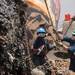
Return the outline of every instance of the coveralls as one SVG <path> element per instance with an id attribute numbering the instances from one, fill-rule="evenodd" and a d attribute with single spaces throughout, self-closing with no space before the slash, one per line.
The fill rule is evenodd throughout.
<path id="1" fill-rule="evenodd" d="M 45 45 L 46 46 L 48 51 L 52 50 L 55 46 L 50 46 L 46 40 L 43 38 L 46 36 L 39 36 L 39 38 L 38 36 L 34 42 L 33 47 L 33 48 L 38 50 L 39 47 L 43 45 Z M 46 51 L 42 52 L 38 55 L 34 53 L 32 55 L 32 61 L 36 68 L 37 65 L 38 66 L 42 65 L 46 62 L 45 57 L 45 52 Z"/>
<path id="2" fill-rule="evenodd" d="M 65 37 L 61 40 L 64 41 L 65 41 L 70 43 L 70 47 L 68 48 L 68 52 L 70 55 L 70 63 L 69 70 L 71 70 L 75 72 L 75 53 L 74 55 L 75 51 L 75 41 L 71 39 L 73 38 L 68 36 L 63 36 Z"/>

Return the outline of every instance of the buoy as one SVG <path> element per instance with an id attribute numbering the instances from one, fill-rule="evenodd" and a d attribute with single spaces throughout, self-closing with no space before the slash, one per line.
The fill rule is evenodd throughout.
<path id="1" fill-rule="evenodd" d="M 70 21 L 71 18 L 69 17 L 71 17 L 70 14 L 65 14 L 65 21 Z"/>

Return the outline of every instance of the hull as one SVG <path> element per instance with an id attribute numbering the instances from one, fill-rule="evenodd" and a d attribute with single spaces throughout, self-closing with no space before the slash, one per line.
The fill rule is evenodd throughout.
<path id="1" fill-rule="evenodd" d="M 45 39 L 52 40 L 56 39 L 55 33 L 54 35 L 52 28 L 53 30 L 53 28 L 56 29 L 58 24 L 60 13 L 60 1 L 58 0 L 46 0 L 46 2 L 45 4 L 45 0 L 22 0 L 30 6 L 28 7 L 26 13 L 27 11 L 26 15 L 27 13 L 27 26 L 28 32 L 29 42 L 33 40 L 34 38 L 35 40 L 36 34 L 37 29 L 41 26 L 38 25 L 43 24 L 45 24 L 45 28 L 47 31 L 47 32 L 52 34 L 52 37 L 49 36 Z"/>

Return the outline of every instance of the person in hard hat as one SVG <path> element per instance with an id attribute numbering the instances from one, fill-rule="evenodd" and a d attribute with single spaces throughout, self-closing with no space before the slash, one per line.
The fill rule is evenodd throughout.
<path id="1" fill-rule="evenodd" d="M 71 44 L 70 45 L 69 47 L 63 44 L 61 43 L 63 42 L 57 42 L 56 44 L 62 47 L 63 47 L 64 50 L 68 51 L 70 58 L 70 63 L 69 70 L 71 70 L 75 72 L 75 29 L 72 33 L 72 37 L 68 36 L 64 36 L 59 33 L 56 31 L 57 32 L 54 31 L 61 40 L 61 41 L 65 41 Z"/>
<path id="2" fill-rule="evenodd" d="M 54 48 L 55 48 L 56 45 L 54 44 L 50 46 L 48 42 L 44 39 L 47 35 L 51 35 L 46 33 L 48 32 L 44 31 L 46 30 L 42 28 L 39 28 L 37 32 L 37 37 L 34 42 L 33 44 L 32 53 L 32 61 L 35 66 L 36 68 L 36 66 L 40 66 L 44 64 L 46 62 L 45 55 L 46 57 L 46 52 L 52 50 Z"/>

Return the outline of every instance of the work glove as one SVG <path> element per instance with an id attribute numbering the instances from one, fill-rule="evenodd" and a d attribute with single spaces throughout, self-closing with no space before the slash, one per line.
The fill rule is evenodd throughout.
<path id="1" fill-rule="evenodd" d="M 75 16 L 74 16 L 71 18 L 73 22 L 74 20 L 75 22 Z"/>
<path id="2" fill-rule="evenodd" d="M 58 31 L 57 31 L 54 29 L 53 28 L 53 33 L 57 35 L 58 35 Z"/>
<path id="3" fill-rule="evenodd" d="M 56 42 L 56 45 L 62 47 L 63 45 L 63 43 L 61 42 Z"/>

